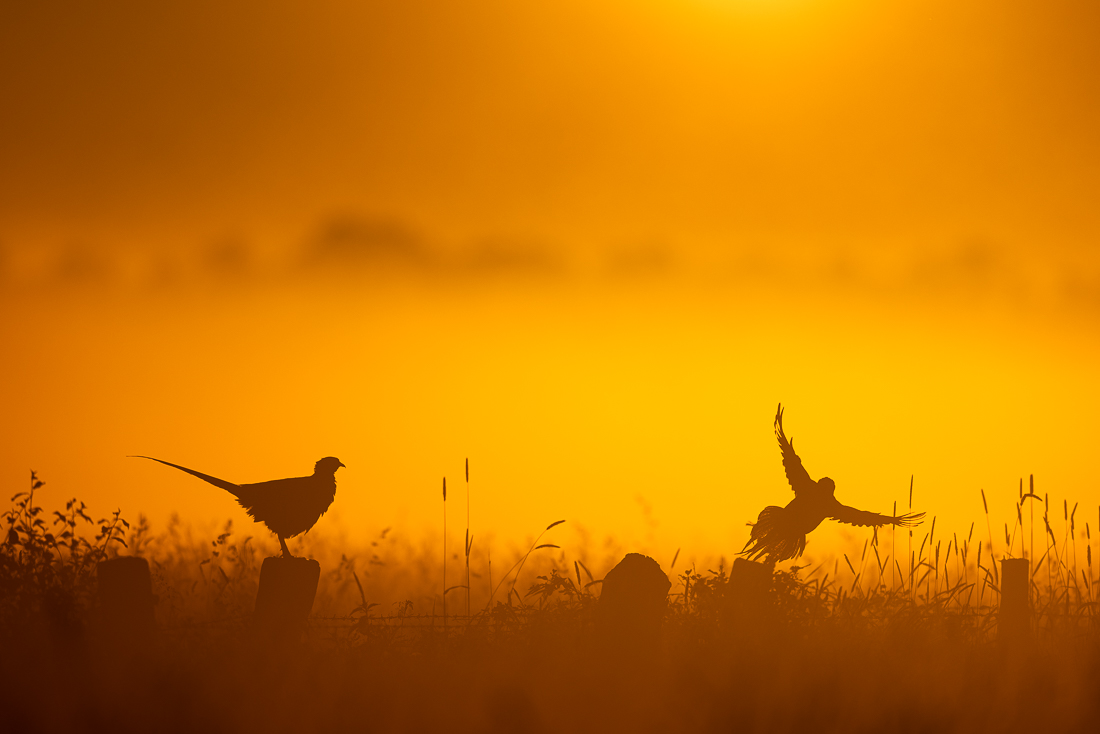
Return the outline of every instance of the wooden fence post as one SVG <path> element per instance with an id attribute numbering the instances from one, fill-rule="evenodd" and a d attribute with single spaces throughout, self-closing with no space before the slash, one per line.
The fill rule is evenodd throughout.
<path id="1" fill-rule="evenodd" d="M 747 628 L 758 630 L 766 621 L 766 614 L 769 603 L 769 595 L 773 582 L 773 566 L 743 558 L 735 558 L 725 592 L 725 616 L 732 629 Z"/>
<path id="2" fill-rule="evenodd" d="M 998 618 L 998 636 L 1000 640 L 1021 641 L 1030 636 L 1030 606 L 1029 601 L 1030 579 L 1030 560 L 1025 558 L 1002 559 L 1000 612 Z"/>
<path id="3" fill-rule="evenodd" d="M 122 556 L 100 562 L 97 566 L 97 582 L 101 624 L 104 631 L 115 637 L 125 637 L 136 642 L 145 642 L 152 634 L 155 626 L 154 613 L 155 598 L 152 592 L 151 577 L 148 562 L 143 558 L 131 556 Z"/>
<path id="4" fill-rule="evenodd" d="M 661 628 L 668 601 L 667 595 L 672 583 L 654 559 L 638 553 L 630 553 L 604 577 L 597 612 L 597 628 L 603 643 L 624 651 L 647 652 L 655 649 L 660 639 Z"/>
<path id="5" fill-rule="evenodd" d="M 304 627 L 314 602 L 320 574 L 320 566 L 316 560 L 300 558 L 268 557 L 263 560 L 253 619 L 253 630 L 265 638 L 282 637 L 295 640 Z"/>

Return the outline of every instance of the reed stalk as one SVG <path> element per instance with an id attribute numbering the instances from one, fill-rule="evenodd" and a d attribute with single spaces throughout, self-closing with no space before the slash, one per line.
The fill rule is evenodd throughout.
<path id="1" fill-rule="evenodd" d="M 896 525 L 891 524 L 891 555 L 896 555 L 896 546 L 895 542 L 896 534 Z M 891 593 L 896 589 L 896 580 L 894 574 L 893 566 L 891 569 Z M 893 503 L 893 516 L 897 517 L 896 508 L 896 499 Z"/>
<path id="2" fill-rule="evenodd" d="M 502 585 L 513 570 L 516 570 L 516 575 L 513 581 L 508 597 L 510 604 L 511 596 L 515 591 L 515 586 L 524 565 L 526 561 L 532 552 L 540 548 L 547 547 L 558 548 L 559 546 L 551 544 L 538 545 L 538 543 L 545 533 L 554 527 L 565 522 L 565 520 L 560 520 L 552 523 L 545 528 L 536 538 L 534 542 L 524 556 L 506 572 L 499 583 L 492 589 L 487 606 L 488 609 L 495 595 L 495 591 Z"/>
<path id="3" fill-rule="evenodd" d="M 466 617 L 470 618 L 471 608 L 470 558 L 472 546 L 472 538 L 470 534 L 470 494 L 469 471 L 469 461 L 467 456 L 465 463 L 466 496 L 467 500 L 467 512 L 466 535 L 464 544 L 465 548 L 466 593 Z"/>
<path id="4" fill-rule="evenodd" d="M 908 529 L 908 542 L 907 555 L 910 561 L 909 578 L 909 593 L 912 597 L 913 589 L 912 581 L 914 570 L 912 548 L 913 530 L 911 526 Z M 913 485 L 915 476 L 911 474 L 911 479 L 909 491 L 909 512 L 912 513 Z"/>
<path id="5" fill-rule="evenodd" d="M 447 496 L 446 489 L 446 480 L 444 476 L 442 493 L 443 499 L 443 593 L 442 598 L 443 620 L 443 626 L 446 630 L 447 622 L 446 591 L 447 593 L 446 576 L 447 552 L 446 503 Z"/>
<path id="6" fill-rule="evenodd" d="M 1086 548 L 1088 571 L 1088 581 L 1087 590 L 1089 593 L 1089 600 L 1091 603 L 1094 599 L 1094 595 L 1092 590 L 1093 586 L 1092 559 L 1091 532 L 1089 524 L 1086 521 L 1086 535 L 1087 539 Z"/>
<path id="7" fill-rule="evenodd" d="M 995 583 L 999 586 L 1000 582 L 995 557 L 995 548 L 991 528 L 991 524 L 987 501 L 984 493 L 984 489 L 980 489 L 983 502 L 983 507 L 987 522 L 987 529 L 989 537 L 990 551 L 990 555 L 992 562 Z"/>

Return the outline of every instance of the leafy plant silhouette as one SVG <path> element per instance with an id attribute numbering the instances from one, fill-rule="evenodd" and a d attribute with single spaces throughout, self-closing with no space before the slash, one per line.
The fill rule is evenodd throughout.
<path id="1" fill-rule="evenodd" d="M 87 514 L 87 506 L 74 498 L 67 502 L 64 511 L 54 511 L 50 523 L 45 511 L 36 501 L 36 493 L 46 484 L 32 470 L 29 490 L 12 496 L 12 507 L 0 516 L 6 526 L 5 539 L 0 548 L 0 622 L 11 625 L 25 624 L 61 602 L 75 609 L 87 610 L 92 597 L 96 565 L 111 556 L 118 545 L 126 546 L 125 535 L 130 526 L 117 509 L 110 517 L 96 520 Z M 84 531 L 95 529 L 94 539 L 89 540 Z"/>

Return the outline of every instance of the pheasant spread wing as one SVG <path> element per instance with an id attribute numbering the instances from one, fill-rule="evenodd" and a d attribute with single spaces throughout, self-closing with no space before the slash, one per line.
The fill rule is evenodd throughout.
<path id="1" fill-rule="evenodd" d="M 782 422 L 783 410 L 781 405 L 777 408 L 777 413 L 774 423 L 775 433 L 782 453 L 782 461 L 787 479 L 796 496 L 804 492 L 811 492 L 816 488 L 816 484 L 810 477 L 793 448 L 793 444 L 788 440 L 784 432 Z"/>
<path id="2" fill-rule="evenodd" d="M 891 524 L 903 527 L 909 527 L 919 524 L 924 517 L 924 513 L 912 513 L 901 516 L 888 516 L 868 511 L 864 511 L 837 503 L 832 510 L 831 518 L 843 523 L 859 526 L 867 526 L 878 527 Z"/>

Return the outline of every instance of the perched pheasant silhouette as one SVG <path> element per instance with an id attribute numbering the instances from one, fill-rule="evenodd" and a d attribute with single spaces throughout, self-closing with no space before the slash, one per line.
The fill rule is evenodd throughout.
<path id="1" fill-rule="evenodd" d="M 293 557 L 284 540 L 310 530 L 327 510 L 334 500 L 336 490 L 335 471 L 345 465 L 334 457 L 323 458 L 316 462 L 314 472 L 311 476 L 282 479 L 239 485 L 175 464 L 148 456 L 134 456 L 155 461 L 188 473 L 233 494 L 239 503 L 256 522 L 262 522 L 277 535 L 284 557 Z"/>
<path id="2" fill-rule="evenodd" d="M 823 477 L 817 481 L 812 480 L 784 433 L 782 422 L 783 409 L 780 403 L 773 426 L 782 452 L 782 461 L 787 479 L 796 496 L 785 507 L 769 506 L 762 510 L 756 523 L 752 527 L 749 540 L 741 553 L 753 560 L 763 558 L 770 563 L 797 558 L 804 552 L 807 542 L 806 535 L 813 530 L 826 518 L 853 525 L 878 527 L 889 524 L 908 527 L 919 524 L 925 513 L 912 513 L 901 516 L 888 516 L 856 509 L 842 504 L 834 497 L 835 483 L 831 478 Z"/>

